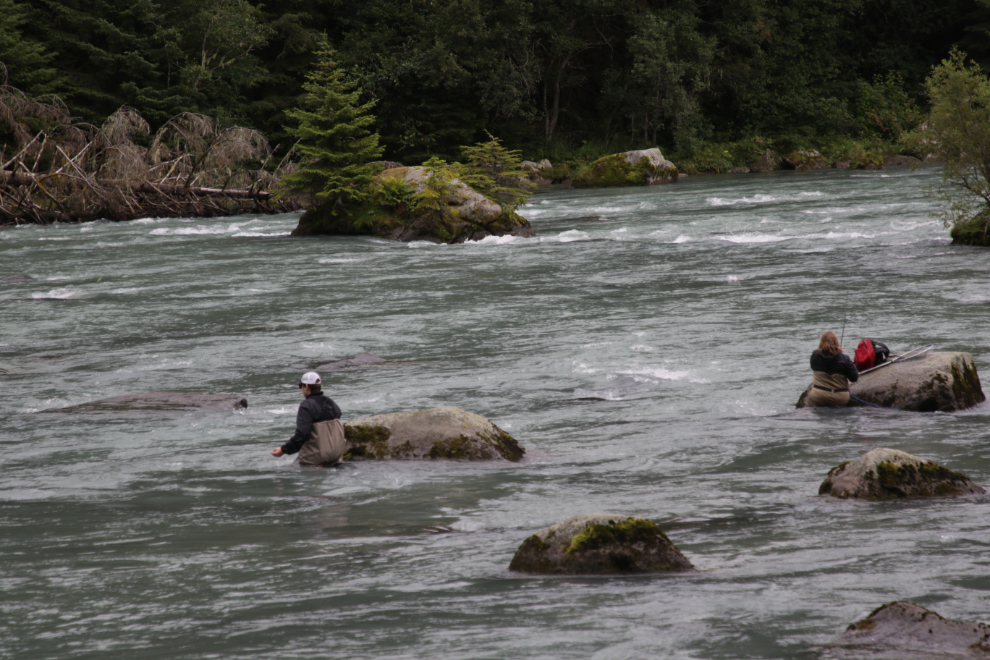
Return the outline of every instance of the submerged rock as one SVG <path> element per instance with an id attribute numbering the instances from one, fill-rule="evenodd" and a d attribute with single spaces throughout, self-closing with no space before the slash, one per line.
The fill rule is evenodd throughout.
<path id="1" fill-rule="evenodd" d="M 385 359 L 368 353 L 359 353 L 353 357 L 321 365 L 314 368 L 318 371 L 327 371 L 375 365 L 379 365 L 388 362 Z"/>
<path id="2" fill-rule="evenodd" d="M 509 566 L 510 570 L 536 574 L 618 574 L 655 573 L 692 570 L 693 566 L 655 523 L 645 519 L 615 514 L 600 513 L 576 516 L 546 528 L 527 538 L 518 549 Z"/>
<path id="3" fill-rule="evenodd" d="M 854 461 L 844 463 L 832 469 L 820 487 L 819 494 L 829 494 L 834 497 L 878 500 L 908 497 L 980 494 L 987 492 L 967 477 L 931 462 L 901 451 L 884 448 L 875 448 Z"/>
<path id="4" fill-rule="evenodd" d="M 347 442 L 346 452 L 352 460 L 396 460 L 457 459 L 473 461 L 503 459 L 515 462 L 521 460 L 526 451 L 515 439 L 483 416 L 467 412 L 457 407 L 443 407 L 419 411 L 390 413 L 352 420 L 344 425 Z"/>
<path id="5" fill-rule="evenodd" d="M 631 186 L 640 186 L 673 183 L 679 180 L 677 167 L 670 161 L 665 159 L 658 148 L 630 151 L 604 157 L 595 161 L 584 171 L 574 178 L 572 185 L 576 188 L 593 188 Z"/>
<path id="6" fill-rule="evenodd" d="M 170 392 L 152 392 L 148 393 L 118 396 L 63 408 L 45 410 L 40 412 L 77 413 L 133 412 L 147 411 L 156 412 L 214 411 L 233 410 L 246 408 L 248 404 L 245 398 L 227 394 Z"/>
<path id="7" fill-rule="evenodd" d="M 864 406 L 870 404 L 907 411 L 924 412 L 949 412 L 966 409 L 986 400 L 972 356 L 964 352 L 938 352 L 927 354 L 923 357 L 894 363 L 882 368 L 861 375 L 858 381 L 850 386 L 850 406 Z M 810 387 L 799 398 L 797 408 L 803 408 Z"/>
<path id="8" fill-rule="evenodd" d="M 26 274 L 19 274 L 17 275 L 12 275 L 8 276 L 0 277 L 0 282 L 14 282 L 31 281 L 36 279 Z"/>
<path id="9" fill-rule="evenodd" d="M 928 653 L 947 653 L 986 657 L 990 652 L 990 627 L 983 623 L 971 623 L 946 619 L 935 612 L 908 601 L 895 601 L 881 606 L 864 619 L 850 625 L 840 638 L 837 644 L 843 646 L 869 647 L 873 650 L 882 651 L 895 649 L 918 651 Z"/>

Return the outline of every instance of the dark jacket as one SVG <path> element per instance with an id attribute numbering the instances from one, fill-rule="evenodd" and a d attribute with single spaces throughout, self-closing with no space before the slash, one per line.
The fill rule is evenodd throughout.
<path id="1" fill-rule="evenodd" d="M 296 430 L 294 434 L 281 448 L 284 454 L 296 454 L 305 442 L 310 439 L 313 426 L 315 422 L 327 421 L 341 418 L 341 411 L 335 402 L 321 392 L 311 394 L 301 403 L 297 415 Z"/>
<path id="2" fill-rule="evenodd" d="M 853 361 L 848 356 L 843 353 L 839 353 L 829 356 L 822 356 L 817 349 L 811 354 L 810 364 L 812 371 L 820 371 L 829 374 L 839 374 L 845 376 L 849 382 L 857 382 L 859 373 Z"/>

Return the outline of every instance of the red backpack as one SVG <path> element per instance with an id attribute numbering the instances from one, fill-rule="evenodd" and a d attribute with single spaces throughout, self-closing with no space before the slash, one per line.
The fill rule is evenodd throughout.
<path id="1" fill-rule="evenodd" d="M 876 356 L 872 340 L 866 339 L 859 343 L 856 350 L 854 360 L 855 365 L 858 371 L 864 371 L 873 367 L 875 363 Z"/>

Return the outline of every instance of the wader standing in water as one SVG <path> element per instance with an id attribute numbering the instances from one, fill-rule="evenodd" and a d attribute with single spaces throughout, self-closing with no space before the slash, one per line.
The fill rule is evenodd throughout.
<path id="1" fill-rule="evenodd" d="M 811 407 L 845 407 L 850 400 L 849 383 L 857 381 L 859 376 L 858 370 L 852 360 L 842 352 L 842 349 L 834 332 L 826 331 L 821 335 L 819 348 L 812 353 L 810 362 L 813 373 L 813 381 L 812 388 L 805 401 L 805 405 Z"/>
<path id="2" fill-rule="evenodd" d="M 276 457 L 298 453 L 300 465 L 331 465 L 340 461 L 344 450 L 344 431 L 339 419 L 342 413 L 336 403 L 322 393 L 321 379 L 316 372 L 308 372 L 301 377 L 298 384 L 305 398 L 298 409 L 295 433 L 287 442 L 270 452 Z"/>

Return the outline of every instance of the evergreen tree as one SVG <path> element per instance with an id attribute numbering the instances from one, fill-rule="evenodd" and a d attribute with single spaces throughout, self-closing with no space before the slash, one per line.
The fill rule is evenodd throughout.
<path id="1" fill-rule="evenodd" d="M 526 177 L 526 172 L 520 168 L 521 159 L 518 151 L 507 149 L 501 145 L 501 140 L 488 133 L 489 140 L 473 146 L 464 146 L 461 150 L 467 161 L 460 169 L 461 180 L 475 190 L 504 207 L 512 210 L 525 203 L 532 193 L 533 184 Z"/>
<path id="2" fill-rule="evenodd" d="M 329 204 L 335 216 L 348 202 L 362 202 L 369 196 L 374 170 L 368 163 L 381 157 L 382 149 L 378 144 L 379 136 L 368 129 L 376 119 L 369 113 L 375 102 L 359 104 L 360 90 L 355 83 L 347 80 L 336 64 L 334 51 L 325 40 L 318 53 L 315 68 L 307 77 L 302 107 L 291 110 L 287 114 L 298 123 L 298 127 L 287 127 L 287 131 L 299 140 L 296 148 L 303 158 L 299 170 L 283 179 L 282 186 L 285 191 L 315 196 L 321 206 Z"/>
<path id="3" fill-rule="evenodd" d="M 51 92 L 58 83 L 56 70 L 52 65 L 52 60 L 55 54 L 46 52 L 44 45 L 25 37 L 22 33 L 22 27 L 28 20 L 28 7 L 11 0 L 0 0 L 0 84 L 9 84 L 33 95 Z"/>

